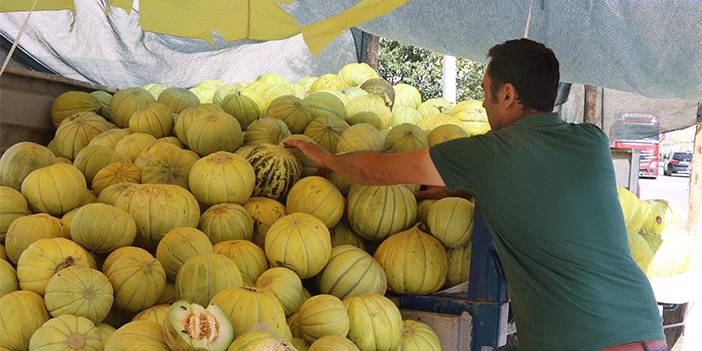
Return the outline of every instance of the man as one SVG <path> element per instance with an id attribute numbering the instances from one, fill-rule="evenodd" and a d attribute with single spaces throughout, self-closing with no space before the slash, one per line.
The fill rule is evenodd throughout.
<path id="1" fill-rule="evenodd" d="M 370 185 L 383 185 L 408 183 L 447 187 L 449 191 L 467 189 L 481 206 L 509 284 L 520 343 L 522 351 L 666 350 L 664 334 L 654 295 L 646 277 L 633 261 L 627 243 L 625 226 L 617 195 L 614 172 L 607 137 L 594 125 L 564 123 L 553 110 L 559 79 L 558 61 L 551 50 L 531 40 L 521 39 L 506 42 L 491 48 L 487 56 L 491 59 L 483 79 L 484 105 L 492 131 L 484 135 L 453 140 L 428 149 L 404 153 L 358 152 L 334 156 L 312 143 L 296 140 L 288 141 L 286 145 L 298 148 L 319 166 L 336 172 L 355 182 Z"/>

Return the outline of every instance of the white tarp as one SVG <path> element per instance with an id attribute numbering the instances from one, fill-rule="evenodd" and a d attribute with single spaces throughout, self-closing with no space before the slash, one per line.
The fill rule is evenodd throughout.
<path id="1" fill-rule="evenodd" d="M 680 0 L 641 1 L 637 0 L 460 0 L 438 1 L 414 0 L 389 14 L 360 26 L 365 31 L 418 46 L 484 62 L 486 51 L 494 44 L 523 35 L 530 6 L 532 11 L 528 37 L 542 42 L 554 49 L 561 62 L 562 81 L 597 85 L 624 91 L 636 92 L 649 97 L 677 97 L 698 100 L 702 93 L 702 24 L 699 18 L 702 8 L 702 1 Z M 76 0 L 77 13 L 74 31 L 68 32 L 72 17 L 67 11 L 35 13 L 21 45 L 24 50 L 59 74 L 118 87 L 153 82 L 186 87 L 204 79 L 247 80 L 264 71 L 278 72 L 292 79 L 305 75 L 336 71 L 342 65 L 355 60 L 355 51 L 350 34 L 345 34 L 318 57 L 311 57 L 300 37 L 284 41 L 255 44 L 228 43 L 218 42 L 216 49 L 201 40 L 187 40 L 150 33 L 142 33 L 138 26 L 138 10 L 128 16 L 123 10 L 113 10 L 107 18 L 103 12 L 105 0 Z M 292 6 L 284 5 L 302 25 L 334 15 L 354 4 L 354 0 L 298 0 Z M 25 13 L 0 13 L 0 34 L 13 39 Z"/>

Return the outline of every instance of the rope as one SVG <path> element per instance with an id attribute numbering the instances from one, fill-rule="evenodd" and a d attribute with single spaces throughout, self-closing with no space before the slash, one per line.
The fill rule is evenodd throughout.
<path id="1" fill-rule="evenodd" d="M 523 38 L 528 38 L 529 33 L 529 29 L 532 16 L 532 11 L 534 0 L 531 0 L 530 3 L 529 9 L 524 31 Z"/>
<path id="2" fill-rule="evenodd" d="M 0 78 L 6 69 L 15 50 L 25 30 L 29 20 L 36 7 L 38 0 L 34 0 L 31 8 L 27 16 L 21 26 L 16 38 L 15 39 L 1 68 L 0 69 Z"/>

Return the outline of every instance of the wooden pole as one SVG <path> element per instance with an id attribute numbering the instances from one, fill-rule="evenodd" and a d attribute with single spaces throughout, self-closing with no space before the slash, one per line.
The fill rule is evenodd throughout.
<path id="1" fill-rule="evenodd" d="M 590 85 L 584 85 L 585 92 L 584 97 L 584 117 L 583 119 L 584 123 L 594 124 L 600 127 L 600 121 L 597 117 L 597 87 Z"/>
<path id="2" fill-rule="evenodd" d="M 379 37 L 372 34 L 368 34 L 368 43 L 367 48 L 366 63 L 372 67 L 372 68 L 377 70 L 378 66 Z"/>
<path id="3" fill-rule="evenodd" d="M 688 227 L 692 236 L 696 237 L 700 235 L 700 220 L 702 216 L 702 130 L 702 121 L 698 116 L 698 122 L 696 128 L 694 147 L 692 154 L 692 166 L 690 178 L 688 205 L 689 212 L 688 213 Z"/>

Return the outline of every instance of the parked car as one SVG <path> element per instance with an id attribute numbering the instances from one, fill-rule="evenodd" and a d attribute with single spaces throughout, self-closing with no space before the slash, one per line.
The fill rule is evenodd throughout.
<path id="1" fill-rule="evenodd" d="M 692 152 L 673 152 L 666 160 L 664 168 L 664 176 L 670 176 L 673 174 L 690 174 L 692 158 Z"/>

